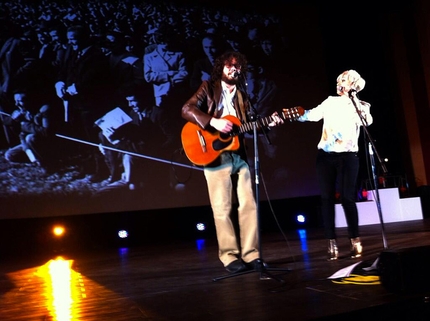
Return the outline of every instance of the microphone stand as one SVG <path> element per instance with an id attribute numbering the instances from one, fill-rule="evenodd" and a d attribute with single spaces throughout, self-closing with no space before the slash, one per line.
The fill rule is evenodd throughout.
<path id="1" fill-rule="evenodd" d="M 281 283 L 285 283 L 285 281 L 273 275 L 268 271 L 285 271 L 289 272 L 289 269 L 276 268 L 270 267 L 263 261 L 263 253 L 261 244 L 260 221 L 260 193 L 259 189 L 260 179 L 259 153 L 258 148 L 258 129 L 260 128 L 268 143 L 271 144 L 269 137 L 267 135 L 266 131 L 256 110 L 249 100 L 246 86 L 247 86 L 246 80 L 242 74 L 238 74 L 241 78 L 238 83 L 238 89 L 245 93 L 251 109 L 253 111 L 248 115 L 251 119 L 253 126 L 254 161 L 255 191 L 255 195 L 257 210 L 257 223 L 258 245 L 260 256 L 256 261 L 254 269 L 231 274 L 214 278 L 213 281 L 217 281 L 223 279 L 235 277 L 251 273 L 258 272 L 260 275 L 260 280 L 264 280 L 273 279 Z"/>
<path id="2" fill-rule="evenodd" d="M 380 165 L 385 175 L 387 173 L 387 169 L 385 165 L 382 161 L 376 149 L 374 141 L 371 136 L 367 128 L 368 125 L 366 120 L 363 116 L 361 111 L 358 107 L 354 98 L 353 92 L 358 100 L 358 97 L 355 91 L 350 90 L 349 94 L 349 98 L 350 98 L 362 123 L 362 127 L 365 134 L 365 141 L 367 137 L 368 143 L 368 153 L 371 163 L 372 174 L 375 192 L 375 200 L 377 207 L 380 222 L 381 226 L 382 238 L 384 249 L 388 249 L 382 212 L 380 198 L 379 193 L 378 182 L 376 172 L 375 159 L 374 154 L 376 156 Z"/>

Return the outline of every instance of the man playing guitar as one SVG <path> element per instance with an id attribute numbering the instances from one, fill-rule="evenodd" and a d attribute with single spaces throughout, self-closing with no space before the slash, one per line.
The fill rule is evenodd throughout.
<path id="1" fill-rule="evenodd" d="M 239 125 L 249 121 L 248 116 L 250 107 L 245 93 L 240 90 L 237 85 L 241 77 L 246 76 L 246 57 L 238 52 L 228 52 L 217 58 L 209 81 L 203 81 L 196 93 L 182 106 L 182 117 L 195 127 L 196 133 L 192 135 L 200 141 L 197 148 L 204 154 L 207 148 L 216 149 L 220 151 L 212 162 L 204 164 L 204 173 L 207 183 L 209 196 L 214 218 L 219 249 L 219 258 L 228 272 L 235 273 L 249 269 L 255 269 L 260 260 L 258 241 L 257 207 L 253 192 L 252 181 L 252 176 L 248 165 L 243 142 L 243 135 L 239 132 L 237 143 L 231 147 L 229 134 L 234 131 L 235 125 Z M 231 218 L 233 202 L 233 192 L 237 196 L 238 204 L 238 218 L 240 233 L 240 238 L 236 235 Z M 206 144 L 204 136 L 208 132 L 216 133 L 216 143 L 227 141 L 225 146 L 213 148 L 213 144 Z M 266 126 L 275 126 L 284 122 L 275 112 Z M 187 139 L 184 134 L 182 138 L 184 147 Z M 234 119 L 238 119 L 239 123 L 234 124 Z"/>

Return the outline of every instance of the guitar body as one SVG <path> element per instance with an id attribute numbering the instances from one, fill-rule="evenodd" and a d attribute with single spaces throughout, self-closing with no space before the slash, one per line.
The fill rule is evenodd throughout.
<path id="1" fill-rule="evenodd" d="M 226 134 L 221 133 L 211 127 L 207 129 L 203 130 L 199 126 L 189 122 L 184 125 L 181 134 L 182 145 L 186 155 L 190 161 L 196 165 L 203 166 L 207 165 L 214 161 L 223 151 L 234 151 L 239 149 L 240 143 L 238 135 L 252 130 L 255 123 L 246 123 L 242 124 L 240 120 L 234 116 L 228 115 L 222 118 L 229 120 L 234 124 L 233 129 L 230 133 Z M 304 114 L 304 109 L 299 106 L 283 110 L 280 116 L 285 120 L 294 120 Z M 257 125 L 268 126 L 273 120 L 271 116 L 260 118 Z"/>
<path id="2" fill-rule="evenodd" d="M 204 130 L 197 125 L 189 122 L 184 125 L 181 135 L 182 144 L 187 157 L 193 164 L 203 166 L 209 164 L 215 160 L 223 151 L 233 151 L 239 149 L 240 145 L 239 137 L 221 133 L 212 128 Z M 223 118 L 227 119 L 237 126 L 241 125 L 240 120 L 232 115 L 228 115 Z"/>

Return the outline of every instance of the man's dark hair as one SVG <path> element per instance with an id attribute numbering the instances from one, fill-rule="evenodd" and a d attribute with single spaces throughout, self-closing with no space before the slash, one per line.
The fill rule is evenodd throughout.
<path id="1" fill-rule="evenodd" d="M 81 24 L 76 24 L 78 25 L 73 25 L 67 28 L 67 32 L 75 32 L 77 35 L 78 39 L 86 44 L 89 44 L 91 41 L 91 32 L 87 25 Z"/>
<path id="2" fill-rule="evenodd" d="M 239 52 L 233 51 L 228 51 L 223 54 L 217 58 L 216 58 L 212 72 L 211 77 L 211 81 L 213 82 L 217 82 L 221 80 L 224 66 L 230 62 L 234 59 L 236 59 L 236 63 L 241 66 L 241 72 L 243 76 L 246 76 L 247 66 L 247 60 L 245 56 Z"/>

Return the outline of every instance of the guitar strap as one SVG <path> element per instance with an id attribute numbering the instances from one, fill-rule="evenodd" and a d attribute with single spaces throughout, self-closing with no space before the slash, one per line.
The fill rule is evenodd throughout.
<path id="1" fill-rule="evenodd" d="M 238 90 L 237 89 L 237 93 L 238 101 L 240 110 L 241 118 L 241 122 L 246 121 L 246 113 L 243 101 L 243 97 L 241 92 Z"/>

